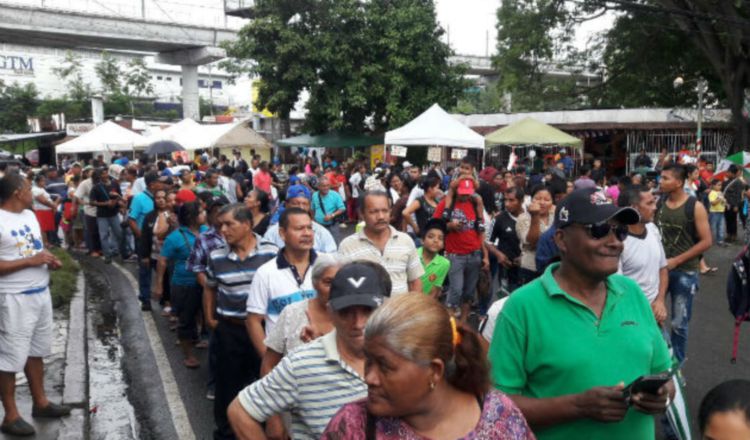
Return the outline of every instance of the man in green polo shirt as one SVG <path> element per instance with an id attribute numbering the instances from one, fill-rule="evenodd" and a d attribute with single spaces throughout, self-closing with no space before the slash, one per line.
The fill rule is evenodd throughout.
<path id="1" fill-rule="evenodd" d="M 631 208 L 618 208 L 605 200 L 594 189 L 581 189 L 573 192 L 560 203 L 555 214 L 555 241 L 560 251 L 561 262 L 549 266 L 542 276 L 513 293 L 498 318 L 489 352 L 494 386 L 509 395 L 520 408 L 539 440 L 564 439 L 649 440 L 655 437 L 654 415 L 663 413 L 674 394 L 674 385 L 669 381 L 654 394 L 639 393 L 627 401 L 623 396 L 624 386 L 641 376 L 665 372 L 671 368 L 670 357 L 648 302 L 635 281 L 616 274 L 628 225 L 638 221 L 638 213 Z"/>
<path id="2" fill-rule="evenodd" d="M 444 241 L 446 230 L 446 225 L 443 219 L 429 219 L 422 233 L 423 246 L 417 250 L 420 261 L 424 269 L 424 273 L 421 278 L 423 293 L 437 299 L 442 291 L 442 287 L 446 277 L 450 269 L 450 261 L 446 258 L 439 254 L 444 248 Z"/>

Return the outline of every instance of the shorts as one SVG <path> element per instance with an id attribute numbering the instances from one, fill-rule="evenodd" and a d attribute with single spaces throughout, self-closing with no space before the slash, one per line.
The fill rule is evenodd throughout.
<path id="1" fill-rule="evenodd" d="M 51 295 L 48 288 L 42 292 L 31 294 L 14 294 L 0 293 L 0 371 L 16 373 L 23 371 L 28 357 L 44 357 L 51 354 L 53 323 Z"/>

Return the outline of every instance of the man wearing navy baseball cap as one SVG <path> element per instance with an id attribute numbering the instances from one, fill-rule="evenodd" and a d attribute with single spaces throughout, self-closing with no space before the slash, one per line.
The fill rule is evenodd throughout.
<path id="1" fill-rule="evenodd" d="M 287 207 L 296 207 L 311 212 L 311 193 L 308 187 L 304 185 L 299 184 L 293 185 L 288 188 L 284 205 L 278 209 L 276 213 L 271 220 L 271 224 L 263 237 L 264 241 L 268 241 L 275 244 L 280 248 L 283 248 L 285 244 L 279 232 L 279 228 L 278 221 L 281 214 Z M 313 220 L 314 244 L 313 249 L 319 253 L 332 253 L 337 251 L 337 244 L 330 232 L 325 227 L 314 221 Z"/>
<path id="2" fill-rule="evenodd" d="M 230 405 L 228 415 L 234 432 L 241 438 L 264 438 L 263 423 L 272 416 L 284 412 L 291 412 L 292 438 L 301 439 L 320 438 L 329 421 L 343 405 L 367 397 L 367 386 L 365 379 L 364 329 L 369 316 L 390 296 L 391 281 L 385 269 L 377 263 L 366 261 L 356 261 L 342 266 L 336 274 L 331 284 L 328 306 L 331 313 L 334 331 L 292 351 L 264 377 L 245 388 Z"/>
<path id="3" fill-rule="evenodd" d="M 628 225 L 639 221 L 639 214 L 631 207 L 616 207 L 593 188 L 574 191 L 562 200 L 555 213 L 555 242 L 559 249 L 561 262 L 549 265 L 542 276 L 515 291 L 510 297 L 497 321 L 489 353 L 494 386 L 509 395 L 524 414 L 532 428 L 545 427 L 537 432 L 538 439 L 596 438 L 621 439 L 655 439 L 654 415 L 664 413 L 675 391 L 671 380 L 661 381 L 656 390 L 640 391 L 626 397 L 625 384 L 630 384 L 640 377 L 668 372 L 671 366 L 670 355 L 648 301 L 635 280 L 616 274 Z"/>

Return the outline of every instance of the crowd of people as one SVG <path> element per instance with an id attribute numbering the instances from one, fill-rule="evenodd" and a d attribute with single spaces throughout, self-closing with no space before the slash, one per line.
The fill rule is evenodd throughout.
<path id="1" fill-rule="evenodd" d="M 435 163 L 423 168 L 409 162 L 368 165 L 360 160 L 300 154 L 298 163 L 284 168 L 253 153 L 249 163 L 235 150 L 231 158 L 203 153 L 188 161 L 96 157 L 86 165 L 64 158 L 60 169 L 45 165 L 39 170 L 4 170 L 0 186 L 0 389 L 4 406 L 3 433 L 34 434 L 15 407 L 13 374 L 25 369 L 34 394 L 34 416 L 64 417 L 70 409 L 47 401 L 40 380 L 41 358 L 49 352 L 48 271 L 61 263 L 45 249 L 60 246 L 111 263 L 115 258 L 138 266 L 138 298 L 144 313 L 156 309 L 176 333 L 185 368 L 206 372 L 206 397 L 214 401 L 215 439 L 366 439 L 481 438 L 486 439 L 655 438 L 655 416 L 661 417 L 665 436 L 675 435 L 663 415 L 676 393 L 671 374 L 685 363 L 693 298 L 699 287 L 699 276 L 716 272 L 703 256 L 713 243 L 720 246 L 740 240 L 739 223 L 746 224 L 750 190 L 737 166 L 716 177 L 711 162 L 662 154 L 655 163 L 644 151 L 636 160 L 634 173 L 613 177 L 598 158 L 579 167 L 562 149 L 542 163 L 535 157 L 508 170 L 488 166 L 480 169 L 470 156 L 448 170 Z M 708 438 L 747 438 L 750 422 L 747 382 L 738 381 L 711 391 L 700 410 L 700 428 Z M 652 375 L 667 375 L 657 386 L 640 388 L 637 379 Z M 208 368 L 203 369 L 195 350 L 209 350 Z"/>

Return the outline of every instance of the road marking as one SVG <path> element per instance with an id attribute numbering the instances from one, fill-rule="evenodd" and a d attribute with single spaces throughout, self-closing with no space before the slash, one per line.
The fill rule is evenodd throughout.
<path id="1" fill-rule="evenodd" d="M 156 362 L 162 382 L 173 423 L 179 439 L 184 440 L 194 440 L 196 437 L 191 424 L 185 407 L 180 395 L 179 390 L 160 337 L 152 313 L 144 313 L 143 315 L 146 331 Z M 139 292 L 138 283 L 129 271 L 116 262 L 112 262 L 112 265 L 118 268 L 123 275 L 127 278 L 133 290 L 137 294 Z"/>

